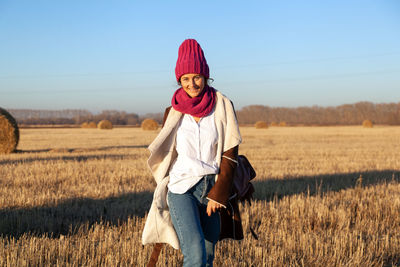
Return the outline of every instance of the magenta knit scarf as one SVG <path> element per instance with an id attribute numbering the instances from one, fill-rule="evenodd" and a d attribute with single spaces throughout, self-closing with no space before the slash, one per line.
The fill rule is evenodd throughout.
<path id="1" fill-rule="evenodd" d="M 206 116 L 211 113 L 214 107 L 216 100 L 216 93 L 215 89 L 206 85 L 202 92 L 199 96 L 192 98 L 185 92 L 183 88 L 180 88 L 176 90 L 172 98 L 172 105 L 174 109 L 181 112 L 185 114 L 189 114 L 195 117 L 202 117 Z"/>

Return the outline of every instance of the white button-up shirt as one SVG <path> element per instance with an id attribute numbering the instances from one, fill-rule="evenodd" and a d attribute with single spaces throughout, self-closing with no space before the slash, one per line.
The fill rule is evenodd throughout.
<path id="1" fill-rule="evenodd" d="M 177 130 L 176 141 L 176 148 L 178 155 L 176 160 L 173 164 L 169 173 L 170 178 L 168 188 L 172 192 L 178 194 L 183 194 L 193 186 L 206 174 L 218 174 L 218 168 L 216 158 L 216 153 L 218 136 L 213 112 L 207 116 L 203 117 L 197 123 L 191 115 L 185 114 L 183 117 Z"/>

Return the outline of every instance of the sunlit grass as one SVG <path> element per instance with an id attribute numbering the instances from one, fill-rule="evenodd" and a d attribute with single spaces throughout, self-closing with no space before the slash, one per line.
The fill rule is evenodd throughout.
<path id="1" fill-rule="evenodd" d="M 242 217 L 246 238 L 240 242 L 227 240 L 219 243 L 216 250 L 215 266 L 376 266 L 400 264 L 400 127 L 376 127 L 368 129 L 360 127 L 271 127 L 267 129 L 241 128 L 244 141 L 238 152 L 247 156 L 258 174 L 254 182 L 256 188 L 255 201 L 251 207 L 242 207 Z M 115 129 L 108 131 L 93 129 L 22 129 L 18 154 L 0 155 L 0 266 L 145 266 L 151 252 L 151 246 L 142 246 L 140 238 L 155 186 L 146 162 L 149 154 L 146 148 L 156 135 L 156 131 L 143 131 L 138 128 Z M 181 254 L 167 246 L 161 252 L 159 266 L 175 266 L 183 260 Z M 253 239 L 247 230 L 249 222 L 260 236 L 258 241 Z"/>

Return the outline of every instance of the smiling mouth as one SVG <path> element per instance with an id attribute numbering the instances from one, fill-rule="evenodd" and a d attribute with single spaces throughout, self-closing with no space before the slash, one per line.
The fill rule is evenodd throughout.
<path id="1" fill-rule="evenodd" d="M 199 95 L 201 92 L 201 88 L 186 88 L 185 90 L 187 94 L 191 96 L 191 97 L 195 97 Z"/>

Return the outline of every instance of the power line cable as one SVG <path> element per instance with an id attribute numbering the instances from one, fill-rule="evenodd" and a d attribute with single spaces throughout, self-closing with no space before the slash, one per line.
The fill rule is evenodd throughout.
<path id="1" fill-rule="evenodd" d="M 314 63 L 334 61 L 342 60 L 361 59 L 390 56 L 400 55 L 400 52 L 388 52 L 384 53 L 365 55 L 361 55 L 341 57 L 331 57 L 316 59 L 301 59 L 297 60 L 276 62 L 259 64 L 232 65 L 226 66 L 217 66 L 213 68 L 214 70 L 229 69 L 236 69 L 254 67 L 276 66 L 281 65 L 293 65 L 303 63 Z M 112 76 L 115 75 L 135 75 L 139 74 L 160 73 L 168 73 L 173 72 L 172 68 L 169 70 L 155 70 L 133 71 L 119 72 L 89 73 L 78 73 L 56 74 L 49 74 L 27 75 L 10 75 L 0 76 L 0 79 L 19 79 L 23 78 L 28 79 L 59 78 L 78 77 Z"/>
<path id="2" fill-rule="evenodd" d="M 362 76 L 383 75 L 396 73 L 400 73 L 400 70 L 383 70 L 379 71 L 369 72 L 347 73 L 332 75 L 321 75 L 305 77 L 291 78 L 273 79 L 269 80 L 247 81 L 221 82 L 221 85 L 238 84 L 260 84 L 277 83 L 286 82 L 307 81 L 318 80 L 335 79 L 339 79 L 357 77 Z M 136 90 L 143 90 L 143 88 L 151 88 L 160 87 L 160 85 L 149 85 L 145 86 L 136 87 L 116 88 L 108 88 L 86 89 L 77 89 L 55 90 L 48 89 L 44 90 L 22 90 L 4 91 L 0 93 L 13 95 L 26 94 L 36 94 L 40 93 L 55 94 L 74 93 L 72 94 L 93 93 L 115 93 L 132 92 Z"/>
<path id="3" fill-rule="evenodd" d="M 273 79 L 269 80 L 247 81 L 227 82 L 223 82 L 224 86 L 226 84 L 235 84 L 239 83 L 254 84 L 273 83 L 286 82 L 307 81 L 317 80 L 334 79 L 339 79 L 357 77 L 361 76 L 382 75 L 388 74 L 399 73 L 400 71 L 400 70 L 382 70 L 384 71 L 367 72 L 351 73 L 347 73 L 332 75 L 320 75 L 305 77 L 291 78 Z"/>

